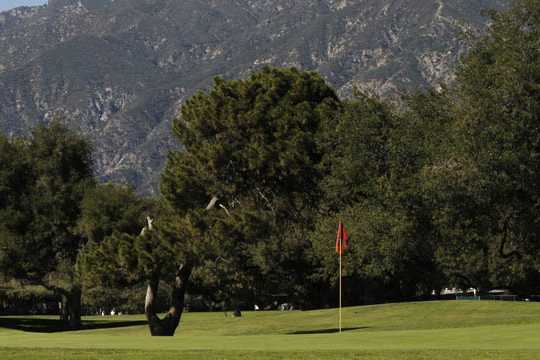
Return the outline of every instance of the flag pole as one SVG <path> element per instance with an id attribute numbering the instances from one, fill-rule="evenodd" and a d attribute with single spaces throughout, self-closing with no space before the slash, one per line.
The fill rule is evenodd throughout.
<path id="1" fill-rule="evenodd" d="M 339 333 L 343 332 L 342 331 L 342 263 L 343 243 L 343 237 L 341 233 L 339 243 L 340 243 L 339 260 Z"/>
<path id="2" fill-rule="evenodd" d="M 342 267 L 343 259 L 343 254 L 344 250 L 348 247 L 348 235 L 345 226 L 341 221 L 341 219 L 339 219 L 338 229 L 336 241 L 336 250 L 339 255 L 339 333 L 343 332 L 342 331 L 342 292 L 343 288 L 342 279 L 343 271 Z"/>

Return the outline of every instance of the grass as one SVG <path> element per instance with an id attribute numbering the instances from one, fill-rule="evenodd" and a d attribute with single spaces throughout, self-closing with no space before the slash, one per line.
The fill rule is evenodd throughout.
<path id="1" fill-rule="evenodd" d="M 175 338 L 151 338 L 141 316 L 125 316 L 112 318 L 90 317 L 85 319 L 85 323 L 90 329 L 74 332 L 36 333 L 0 327 L 0 359 L 130 359 L 208 359 L 212 360 L 277 359 L 309 360 L 314 359 L 364 359 L 368 360 L 399 359 L 540 359 L 540 303 L 472 301 L 437 302 L 397 304 L 344 308 L 344 324 L 346 330 L 341 334 L 336 333 L 337 310 L 327 310 L 304 312 L 246 312 L 242 318 L 227 317 L 222 313 L 186 313 Z M 0 326 L 8 326 L 30 330 L 42 323 L 50 323 L 50 319 L 23 317 L 0 318 Z"/>

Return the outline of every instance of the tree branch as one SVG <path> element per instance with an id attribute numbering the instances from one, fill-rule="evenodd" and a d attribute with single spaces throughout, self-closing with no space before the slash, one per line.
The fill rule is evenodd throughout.
<path id="1" fill-rule="evenodd" d="M 219 199 L 217 196 L 213 196 L 209 203 L 205 209 L 207 211 L 211 210 L 216 204 Z"/>

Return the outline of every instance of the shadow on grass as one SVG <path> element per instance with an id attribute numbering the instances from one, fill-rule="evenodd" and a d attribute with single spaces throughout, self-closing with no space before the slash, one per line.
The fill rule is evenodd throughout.
<path id="1" fill-rule="evenodd" d="M 288 335 L 300 335 L 319 334 L 324 334 L 337 333 L 339 332 L 339 328 L 330 328 L 326 329 L 305 330 L 288 333 Z M 342 332 L 358 330 L 366 329 L 370 327 L 350 327 L 348 328 L 342 328 Z"/>
<path id="2" fill-rule="evenodd" d="M 29 318 L 20 318 L 14 317 L 4 318 L 0 317 L 0 328 L 4 328 L 25 331 L 25 332 L 46 333 L 73 331 L 73 330 L 66 327 L 62 321 L 53 319 Z M 81 328 L 76 331 L 83 330 L 104 329 L 128 327 L 147 324 L 147 321 L 104 321 L 95 320 L 91 321 L 83 321 Z"/>

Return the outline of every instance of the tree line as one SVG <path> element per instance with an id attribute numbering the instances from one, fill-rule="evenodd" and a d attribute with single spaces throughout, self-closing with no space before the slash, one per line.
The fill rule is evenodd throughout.
<path id="1" fill-rule="evenodd" d="M 92 147 L 84 138 L 57 122 L 35 128 L 29 138 L 0 137 L 0 272 L 4 278 L 43 286 L 62 299 L 62 318 L 70 328 L 80 327 L 81 300 L 97 305 L 126 297 L 120 289 L 145 287 L 144 309 L 152 335 L 173 335 L 180 321 L 187 293 L 229 309 L 244 304 L 269 304 L 282 298 L 303 309 L 335 305 L 336 298 L 337 264 L 333 240 L 339 218 L 348 225 L 352 245 L 344 260 L 346 298 L 349 305 L 416 298 L 449 286 L 484 288 L 504 287 L 522 295 L 540 292 L 540 194 L 537 190 L 540 175 L 540 1 L 519 0 L 506 12 L 491 12 L 492 24 L 488 32 L 461 62 L 454 82 L 439 90 L 426 90 L 405 96 L 401 106 L 357 92 L 351 99 L 341 100 L 317 73 L 267 67 L 243 80 L 217 79 L 207 92 L 200 91 L 185 102 L 171 130 L 183 146 L 171 152 L 161 175 L 160 198 L 144 198 L 125 185 L 98 183 L 92 171 Z M 164 318 L 157 315 L 162 309 L 159 288 L 166 288 L 170 296 Z"/>

